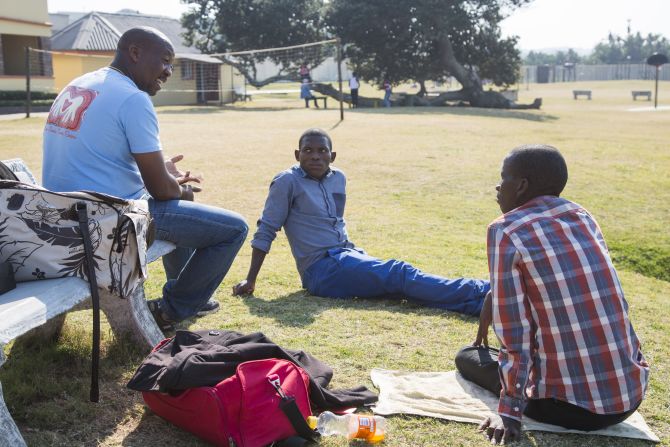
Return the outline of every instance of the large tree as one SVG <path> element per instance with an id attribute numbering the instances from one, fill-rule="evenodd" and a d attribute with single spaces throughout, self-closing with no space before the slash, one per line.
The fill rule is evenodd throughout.
<path id="1" fill-rule="evenodd" d="M 476 107 L 517 107 L 501 95 L 492 91 L 484 91 L 481 80 L 486 79 L 499 86 L 507 86 L 516 83 L 520 61 L 515 38 L 501 38 L 499 24 L 506 14 L 529 0 L 359 0 L 181 0 L 193 5 L 182 21 L 187 30 L 186 41 L 207 53 L 290 46 L 311 42 L 334 36 L 341 38 L 351 65 L 364 80 L 379 84 L 387 77 L 393 84 L 416 80 L 421 86 L 418 97 L 410 100 L 412 104 L 439 105 L 454 100 L 465 101 Z M 252 85 L 260 86 L 281 79 L 294 79 L 301 59 L 292 60 L 270 54 L 269 58 L 279 66 L 277 76 L 263 80 L 256 78 L 256 66 L 265 59 L 265 55 L 242 56 L 231 59 Z M 463 87 L 460 91 L 446 93 L 431 99 L 424 98 L 426 80 L 439 80 L 449 76 L 455 77 Z M 327 94 L 333 93 L 324 85 L 316 85 L 315 89 Z M 309 65 L 317 65 L 320 60 L 312 60 Z"/>
<path id="2" fill-rule="evenodd" d="M 182 17 L 182 24 L 187 31 L 184 36 L 186 43 L 194 46 L 205 53 L 220 53 L 293 46 L 323 40 L 326 35 L 326 28 L 322 16 L 323 1 L 319 0 L 181 0 L 190 5 L 189 11 Z M 297 72 L 299 64 L 306 62 L 311 66 L 318 65 L 323 57 L 322 53 L 295 53 L 295 57 L 289 59 L 282 53 L 275 52 L 235 56 L 227 58 L 228 62 L 236 66 L 250 84 L 258 87 L 283 79 L 299 80 Z M 257 66 L 267 59 L 275 63 L 277 67 L 277 75 L 264 79 L 257 79 Z"/>
<path id="3" fill-rule="evenodd" d="M 425 80 L 454 76 L 462 86 L 462 90 L 443 94 L 433 99 L 413 99 L 413 103 L 436 105 L 451 100 L 465 101 L 474 106 L 493 107 L 514 107 L 515 105 L 496 92 L 484 91 L 482 79 L 487 79 L 497 86 L 507 87 L 517 81 L 520 58 L 515 37 L 501 38 L 499 23 L 510 11 L 531 0 L 397 0 L 390 2 L 383 0 L 332 0 L 328 22 L 335 34 L 341 37 L 351 64 L 363 79 L 379 84 L 386 78 L 393 84 L 416 80 L 421 86 L 419 97 L 425 92 Z"/>

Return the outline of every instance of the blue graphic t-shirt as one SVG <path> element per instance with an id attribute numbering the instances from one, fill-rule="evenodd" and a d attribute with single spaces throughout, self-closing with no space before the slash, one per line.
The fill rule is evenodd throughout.
<path id="1" fill-rule="evenodd" d="M 43 150 L 43 186 L 54 191 L 92 190 L 130 199 L 140 198 L 146 191 L 139 170 L 132 153 L 147 153 L 161 150 L 157 117 L 148 94 L 138 89 L 131 79 L 111 68 L 106 67 L 74 79 L 58 96 L 51 108 L 44 131 Z"/>

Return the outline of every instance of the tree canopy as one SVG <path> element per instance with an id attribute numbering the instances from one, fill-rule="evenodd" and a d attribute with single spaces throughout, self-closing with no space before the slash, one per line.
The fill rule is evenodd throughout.
<path id="1" fill-rule="evenodd" d="M 585 59 L 577 53 L 574 49 L 571 48 L 566 51 L 559 50 L 555 53 L 547 53 L 540 51 L 531 51 L 524 57 L 524 63 L 528 65 L 542 65 L 546 64 L 551 65 L 562 65 L 566 63 L 580 63 Z"/>
<path id="2" fill-rule="evenodd" d="M 659 34 L 649 34 L 643 37 L 640 32 L 634 34 L 629 31 L 626 36 L 614 35 L 610 33 L 606 40 L 596 45 L 590 58 L 593 63 L 609 64 L 628 63 L 644 63 L 649 56 L 656 52 L 663 53 L 670 56 L 670 43 L 667 38 Z"/>
<path id="3" fill-rule="evenodd" d="M 640 32 L 632 33 L 630 28 L 625 36 L 617 35 L 611 33 L 602 41 L 596 45 L 588 56 L 581 56 L 572 49 L 550 53 L 538 51 L 530 51 L 524 58 L 524 63 L 528 65 L 540 65 L 544 64 L 555 65 L 561 65 L 565 63 L 578 63 L 601 64 L 645 63 L 646 59 L 656 52 L 670 55 L 670 41 L 662 35 L 653 33 L 643 36 Z"/>
<path id="4" fill-rule="evenodd" d="M 187 31 L 184 35 L 186 44 L 194 46 L 205 53 L 220 53 L 292 46 L 323 40 L 328 34 L 322 16 L 323 2 L 319 0 L 181 0 L 191 6 L 189 10 L 182 18 L 182 24 Z M 299 63 L 307 62 L 311 65 L 318 65 L 322 60 L 305 60 L 304 56 L 289 59 L 278 54 L 268 53 L 260 55 L 251 55 L 239 56 L 229 60 L 247 77 L 247 82 L 258 86 L 279 79 L 295 77 Z M 256 64 L 269 57 L 278 66 L 279 72 L 272 78 L 259 82 L 256 78 Z"/>
<path id="5" fill-rule="evenodd" d="M 482 78 L 500 86 L 508 86 L 517 82 L 520 59 L 515 37 L 502 38 L 499 23 L 512 10 L 532 0 L 376 0 L 181 0 L 193 6 L 183 19 L 187 41 L 207 53 L 287 46 L 312 42 L 336 36 L 341 38 L 350 65 L 361 79 L 381 85 L 385 78 L 393 84 L 410 81 L 420 82 L 420 97 L 425 91 L 425 81 L 454 76 L 463 86 L 460 98 L 474 105 L 490 105 L 482 103 Z M 250 72 L 260 60 L 248 57 L 241 58 L 238 68 L 250 79 Z M 278 64 L 287 69 L 285 75 L 295 67 L 277 59 Z"/>
<path id="6" fill-rule="evenodd" d="M 452 75 L 458 78 L 461 70 L 450 65 L 455 61 L 471 73 L 490 80 L 497 85 L 506 86 L 516 82 L 520 57 L 516 47 L 516 38 L 501 38 L 499 24 L 507 12 L 529 0 L 397 0 L 391 3 L 384 0 L 332 0 L 327 20 L 334 33 L 340 37 L 345 45 L 345 54 L 362 78 L 380 84 L 385 77 L 395 84 L 408 81 L 422 82 L 428 79 L 439 79 Z"/>

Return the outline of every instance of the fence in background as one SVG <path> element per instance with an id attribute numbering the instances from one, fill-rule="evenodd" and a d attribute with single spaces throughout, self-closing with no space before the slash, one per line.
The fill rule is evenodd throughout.
<path id="1" fill-rule="evenodd" d="M 588 81 L 633 80 L 651 80 L 655 79 L 655 67 L 645 64 L 588 65 L 576 64 L 571 66 L 557 65 L 526 65 L 522 66 L 520 71 L 521 77 L 520 83 L 544 83 Z M 670 80 L 670 67 L 665 67 L 665 70 L 662 68 L 659 74 L 659 80 Z"/>

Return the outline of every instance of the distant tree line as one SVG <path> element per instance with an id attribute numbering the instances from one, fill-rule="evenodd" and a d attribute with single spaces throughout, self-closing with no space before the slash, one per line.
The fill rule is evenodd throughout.
<path id="1" fill-rule="evenodd" d="M 524 57 L 523 62 L 527 65 L 562 65 L 566 63 L 603 64 L 644 63 L 649 56 L 656 52 L 670 55 L 670 41 L 660 34 L 651 33 L 643 37 L 640 32 L 632 34 L 629 30 L 626 36 L 609 34 L 607 39 L 597 44 L 590 54 L 586 56 L 581 56 L 572 49 L 550 53 L 531 51 Z"/>

